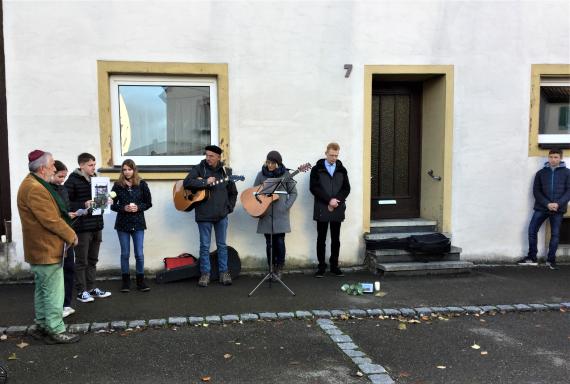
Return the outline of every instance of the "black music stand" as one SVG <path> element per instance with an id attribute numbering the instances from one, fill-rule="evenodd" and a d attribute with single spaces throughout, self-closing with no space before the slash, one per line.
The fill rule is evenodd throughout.
<path id="1" fill-rule="evenodd" d="M 286 180 L 283 178 L 268 178 L 263 183 L 258 190 L 254 194 L 255 197 L 262 195 L 271 196 L 275 194 L 285 196 L 289 195 L 288 190 L 284 185 L 290 182 L 296 183 L 293 179 Z M 273 270 L 273 222 L 274 218 L 273 211 L 273 207 L 274 201 L 271 204 L 271 224 L 272 230 L 270 236 L 270 249 L 269 272 L 248 295 L 250 298 L 262 284 L 269 279 L 270 284 L 274 281 L 278 282 L 294 296 L 295 294 L 279 277 Z"/>

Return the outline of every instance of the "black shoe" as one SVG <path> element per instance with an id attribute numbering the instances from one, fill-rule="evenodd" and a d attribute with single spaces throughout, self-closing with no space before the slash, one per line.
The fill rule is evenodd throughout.
<path id="1" fill-rule="evenodd" d="M 38 325 L 29 328 L 27 332 L 27 334 L 34 338 L 36 340 L 43 340 L 48 334 L 48 332 L 42 327 Z"/>
<path id="2" fill-rule="evenodd" d="M 150 291 L 150 287 L 146 284 L 144 277 L 144 274 L 137 274 L 136 276 L 136 280 L 137 290 L 141 291 L 142 292 L 146 292 Z"/>
<path id="3" fill-rule="evenodd" d="M 50 345 L 57 344 L 69 344 L 74 343 L 79 341 L 80 337 L 78 335 L 74 335 L 69 333 L 62 332 L 64 333 L 54 334 L 47 334 L 44 339 L 45 343 Z"/>
<path id="4" fill-rule="evenodd" d="M 546 266 L 552 270 L 558 270 L 559 268 L 556 263 L 555 261 L 547 261 L 546 264 Z"/>
<path id="5" fill-rule="evenodd" d="M 315 278 L 321 278 L 325 277 L 325 270 L 321 269 L 319 269 L 314 275 Z"/>
<path id="6" fill-rule="evenodd" d="M 344 274 L 340 268 L 336 267 L 337 268 L 331 268 L 331 274 L 332 272 L 335 276 L 340 277 L 344 276 Z"/>
<path id="7" fill-rule="evenodd" d="M 537 266 L 538 264 L 537 260 L 527 256 L 527 257 L 521 259 L 517 262 L 519 266 L 520 265 L 533 266 Z"/>
<path id="8" fill-rule="evenodd" d="M 130 292 L 130 275 L 128 274 L 122 274 L 122 282 L 120 291 L 124 293 L 126 293 Z"/>

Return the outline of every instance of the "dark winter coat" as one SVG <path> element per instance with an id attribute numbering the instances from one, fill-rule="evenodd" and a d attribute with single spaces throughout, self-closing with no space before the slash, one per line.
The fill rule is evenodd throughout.
<path id="1" fill-rule="evenodd" d="M 69 176 L 64 185 L 68 192 L 70 203 L 70 209 L 73 213 L 79 209 L 85 209 L 85 202 L 92 199 L 91 188 L 91 183 L 90 179 L 82 173 L 80 169 L 76 169 Z M 75 221 L 73 227 L 77 233 L 88 232 L 94 232 L 102 230 L 104 225 L 103 216 L 101 215 L 97 215 L 93 216 L 90 209 L 88 215 L 79 216 Z"/>
<path id="2" fill-rule="evenodd" d="M 310 191 L 314 196 L 314 211 L 313 220 L 321 222 L 341 222 L 344 220 L 346 207 L 345 201 L 350 192 L 350 185 L 347 170 L 338 159 L 336 162 L 336 168 L 332 178 L 324 165 L 325 159 L 320 159 L 312 169 L 310 176 Z M 340 200 L 339 206 L 331 212 L 328 209 L 328 203 L 333 198 Z"/>
<path id="3" fill-rule="evenodd" d="M 550 203 L 557 203 L 559 206 L 558 213 L 566 213 L 568 203 L 570 200 L 570 169 L 566 168 L 564 161 L 560 163 L 559 167 L 552 170 L 548 162 L 546 162 L 544 168 L 536 173 L 533 186 L 533 194 L 535 198 L 534 210 L 546 212 L 548 211 L 547 205 Z"/>
<path id="4" fill-rule="evenodd" d="M 127 187 L 115 182 L 112 189 L 116 194 L 110 209 L 118 213 L 117 214 L 114 229 L 123 232 L 132 232 L 147 229 L 144 212 L 152 206 L 151 194 L 147 183 L 142 179 L 138 186 Z M 138 208 L 138 212 L 129 212 L 125 211 L 125 206 L 131 203 L 137 204 Z"/>
<path id="5" fill-rule="evenodd" d="M 68 193 L 66 188 L 64 185 L 56 184 L 51 184 L 52 188 L 58 193 L 64 203 L 66 208 L 69 213 L 70 210 L 70 201 Z"/>
<path id="6" fill-rule="evenodd" d="M 195 210 L 195 218 L 196 222 L 216 222 L 224 218 L 234 210 L 238 193 L 234 182 L 228 181 L 212 186 L 207 186 L 207 178 L 212 176 L 217 179 L 221 179 L 232 174 L 230 168 L 225 168 L 221 162 L 217 167 L 213 168 L 208 165 L 204 159 L 197 165 L 193 166 L 183 183 L 184 188 L 195 190 L 206 189 L 209 195 L 204 201 L 197 203 Z"/>
<path id="7" fill-rule="evenodd" d="M 284 178 L 284 184 L 287 194 L 288 195 L 278 195 L 279 199 L 273 202 L 264 216 L 258 219 L 257 233 L 263 234 L 280 233 L 291 233 L 289 211 L 297 197 L 297 190 L 294 182 L 286 182 L 290 175 L 288 171 L 285 171 L 280 177 Z M 254 186 L 260 185 L 268 178 L 261 170 L 255 179 Z M 284 187 L 277 190 L 283 191 Z"/>

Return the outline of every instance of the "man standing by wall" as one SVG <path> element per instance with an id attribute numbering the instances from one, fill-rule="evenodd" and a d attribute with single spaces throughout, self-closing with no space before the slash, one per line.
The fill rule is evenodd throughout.
<path id="1" fill-rule="evenodd" d="M 536 173 L 533 186 L 533 194 L 535 199 L 534 212 L 528 230 L 529 248 L 527 256 L 518 262 L 521 265 L 537 265 L 537 235 L 540 228 L 546 219 L 549 219 L 551 233 L 546 265 L 551 269 L 557 269 L 556 260 L 556 252 L 558 247 L 560 227 L 570 199 L 570 171 L 562 160 L 562 150 L 554 149 L 549 151 L 548 159 L 543 168 Z"/>
<path id="2" fill-rule="evenodd" d="M 221 161 L 222 149 L 214 145 L 205 146 L 205 159 L 191 169 L 184 181 L 183 185 L 185 189 L 201 190 L 206 189 L 210 195 L 205 201 L 199 202 L 195 210 L 195 219 L 198 226 L 200 238 L 200 267 L 201 275 L 198 285 L 205 288 L 209 283 L 211 267 L 209 253 L 211 238 L 212 227 L 214 228 L 218 253 L 219 271 L 219 281 L 224 285 L 232 285 L 232 280 L 227 265 L 227 257 L 228 259 L 226 240 L 228 221 L 227 215 L 233 212 L 237 197 L 237 190 L 235 184 L 231 181 L 215 184 L 219 180 L 231 175 L 231 170 L 224 167 Z"/>
<path id="3" fill-rule="evenodd" d="M 76 299 L 82 302 L 92 302 L 96 298 L 103 298 L 111 296 L 111 292 L 105 291 L 95 287 L 96 267 L 100 245 L 102 239 L 103 219 L 102 215 L 92 215 L 92 209 L 87 214 L 79 217 L 74 224 L 74 228 L 78 235 L 79 242 L 75 250 L 75 282 L 78 294 Z M 93 204 L 91 188 L 91 177 L 95 176 L 96 161 L 94 156 L 88 153 L 83 153 L 78 156 L 79 168 L 72 172 L 64 184 L 68 192 L 71 210 L 75 212 L 79 209 L 90 209 Z"/>
<path id="4" fill-rule="evenodd" d="M 22 182 L 18 191 L 17 202 L 23 233 L 23 244 L 25 260 L 31 265 L 31 269 L 34 275 L 35 291 L 34 299 L 36 328 L 31 335 L 37 338 L 43 338 L 47 344 L 65 344 L 79 341 L 79 336 L 66 333 L 63 321 L 64 281 L 63 276 L 62 259 L 68 246 L 76 245 L 78 240 L 76 235 L 70 225 L 70 219 L 65 205 L 55 190 L 48 183 L 55 173 L 54 160 L 50 153 L 39 150 L 34 150 L 28 156 L 30 172 Z"/>
<path id="5" fill-rule="evenodd" d="M 337 276 L 345 276 L 338 265 L 340 246 L 340 231 L 341 223 L 344 219 L 346 207 L 345 201 L 350 192 L 350 185 L 347 171 L 338 158 L 340 148 L 337 143 L 329 143 L 325 153 L 326 159 L 319 159 L 311 171 L 310 178 L 310 190 L 314 197 L 314 214 L 313 218 L 317 223 L 317 242 L 316 251 L 319 265 L 315 277 L 320 278 L 324 277 L 327 265 L 325 261 L 326 241 L 328 228 L 330 223 L 331 240 L 330 271 Z"/>

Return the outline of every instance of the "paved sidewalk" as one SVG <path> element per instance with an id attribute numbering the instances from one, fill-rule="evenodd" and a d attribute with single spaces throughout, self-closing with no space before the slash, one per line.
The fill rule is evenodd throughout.
<path id="1" fill-rule="evenodd" d="M 297 295 L 292 297 L 281 285 L 264 283 L 251 298 L 247 295 L 257 284 L 261 277 L 243 276 L 235 280 L 233 286 L 225 287 L 215 283 L 206 288 L 198 288 L 196 279 L 160 285 L 150 281 L 151 291 L 144 294 L 135 290 L 125 294 L 119 292 L 120 282 L 115 280 L 101 281 L 99 286 L 112 291 L 113 296 L 90 303 L 73 302 L 73 307 L 78 311 L 66 319 L 66 324 L 157 319 L 181 316 L 237 315 L 250 313 L 356 309 L 437 307 L 456 306 L 477 306 L 506 304 L 558 303 L 570 302 L 570 266 L 563 266 L 557 272 L 541 267 L 478 267 L 471 274 L 453 276 L 393 277 L 382 279 L 368 272 L 353 272 L 341 278 L 330 275 L 322 279 L 316 279 L 309 275 L 285 275 L 284 281 Z M 33 323 L 33 285 L 29 283 L 19 284 L 0 284 L 0 328 L 15 325 L 28 325 Z M 386 294 L 381 298 L 370 294 L 361 296 L 349 296 L 339 289 L 344 282 L 368 282 L 381 280 L 381 290 Z"/>

